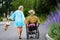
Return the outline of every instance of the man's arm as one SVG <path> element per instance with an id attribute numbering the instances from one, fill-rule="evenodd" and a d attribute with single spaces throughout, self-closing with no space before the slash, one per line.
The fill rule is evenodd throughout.
<path id="1" fill-rule="evenodd" d="M 37 23 L 38 27 L 40 24 L 40 20 L 36 15 Z"/>

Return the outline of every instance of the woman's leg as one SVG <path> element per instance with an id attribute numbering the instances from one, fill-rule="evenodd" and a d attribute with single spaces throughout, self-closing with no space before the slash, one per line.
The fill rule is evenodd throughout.
<path id="1" fill-rule="evenodd" d="M 21 37 L 22 31 L 22 27 L 18 27 L 18 36 Z"/>

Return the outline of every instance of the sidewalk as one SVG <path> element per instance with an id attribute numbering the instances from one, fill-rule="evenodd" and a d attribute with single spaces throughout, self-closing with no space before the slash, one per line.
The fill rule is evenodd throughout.
<path id="1" fill-rule="evenodd" d="M 15 26 L 14 28 L 13 21 L 10 22 L 12 22 L 10 26 L 6 32 L 5 32 L 3 28 L 4 27 L 4 23 L 7 21 L 4 21 L 0 22 L 0 40 L 10 40 L 8 39 L 15 40 L 19 40 L 18 37 L 17 28 Z M 48 27 L 44 26 L 46 25 L 40 24 L 39 30 L 40 34 L 40 39 L 38 40 L 45 40 L 45 37 L 48 32 Z M 22 40 L 26 39 L 27 40 L 26 37 L 26 27 L 23 27 L 22 37 L 23 39 Z"/>

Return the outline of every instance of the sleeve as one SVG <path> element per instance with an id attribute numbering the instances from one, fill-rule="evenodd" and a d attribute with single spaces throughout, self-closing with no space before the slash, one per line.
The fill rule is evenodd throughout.
<path id="1" fill-rule="evenodd" d="M 9 18 L 12 20 L 16 19 L 15 18 L 15 13 L 17 12 L 14 12 Z"/>
<path id="2" fill-rule="evenodd" d="M 40 20 L 37 16 L 36 19 L 37 17 L 37 23 L 41 24 L 40 23 Z"/>
<path id="3" fill-rule="evenodd" d="M 25 19 L 25 17 L 23 12 L 20 13 L 23 15 L 21 15 L 23 19 L 24 21 Z"/>

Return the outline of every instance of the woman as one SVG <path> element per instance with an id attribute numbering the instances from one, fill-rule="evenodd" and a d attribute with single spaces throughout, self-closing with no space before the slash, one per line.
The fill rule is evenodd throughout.
<path id="1" fill-rule="evenodd" d="M 17 28 L 18 29 L 18 33 L 19 39 L 21 39 L 22 27 L 26 25 L 25 24 L 24 22 L 25 18 L 23 12 L 23 6 L 19 6 L 18 8 L 19 9 L 15 11 L 8 19 L 14 20 L 15 21 L 15 25 Z"/>

